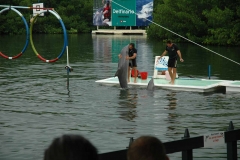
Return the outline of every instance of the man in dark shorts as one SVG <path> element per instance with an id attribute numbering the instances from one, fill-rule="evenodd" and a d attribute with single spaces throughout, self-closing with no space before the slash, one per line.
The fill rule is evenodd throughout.
<path id="1" fill-rule="evenodd" d="M 134 83 L 138 82 L 137 81 L 137 64 L 136 60 L 137 54 L 137 49 L 135 47 L 134 43 L 130 43 L 129 46 L 129 48 L 128 57 L 125 58 L 129 60 L 128 75 L 128 82 L 130 82 L 130 74 L 131 76 L 130 68 L 132 68 L 134 72 Z"/>
<path id="2" fill-rule="evenodd" d="M 171 78 L 171 82 L 169 83 L 174 84 L 176 76 L 177 70 L 177 60 L 179 55 L 179 57 L 181 62 L 185 61 L 182 58 L 181 53 L 177 45 L 173 43 L 169 40 L 168 39 L 166 48 L 165 50 L 159 58 L 158 56 L 158 60 L 160 59 L 168 53 L 169 54 L 168 67 L 168 71 Z"/>

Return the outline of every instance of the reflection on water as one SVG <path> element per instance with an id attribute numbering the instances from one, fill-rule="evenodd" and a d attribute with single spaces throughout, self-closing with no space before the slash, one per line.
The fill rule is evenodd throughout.
<path id="1" fill-rule="evenodd" d="M 120 89 L 119 100 L 118 105 L 119 103 L 119 108 L 118 112 L 120 112 L 120 118 L 124 119 L 128 121 L 133 121 L 137 116 L 136 108 L 137 108 L 138 95 L 136 91 L 134 92 L 136 93 L 131 92 L 131 94 L 129 89 Z"/>
<path id="2" fill-rule="evenodd" d="M 177 112 L 174 112 L 175 108 L 176 110 L 177 103 L 176 92 L 171 92 L 166 95 L 166 99 L 169 101 L 167 106 L 166 109 L 171 110 L 173 111 L 169 112 L 168 117 L 168 119 L 166 119 L 167 123 L 169 123 L 168 127 L 167 128 L 167 132 L 174 132 L 172 131 L 176 130 L 176 124 L 179 123 L 177 117 L 178 117 Z"/>
<path id="3" fill-rule="evenodd" d="M 147 40 L 146 36 L 139 35 L 131 36 L 133 35 L 128 36 L 112 35 L 105 36 L 107 35 L 92 35 L 93 44 L 94 60 L 95 62 L 108 63 L 118 63 L 118 55 L 121 51 L 123 47 L 124 47 L 130 43 L 135 43 L 135 47 L 136 47 L 138 52 L 137 59 L 137 64 L 139 64 L 138 69 L 140 71 L 146 71 L 153 72 L 153 64 L 152 62 L 154 58 L 152 48 L 146 46 Z"/>
<path id="4" fill-rule="evenodd" d="M 176 94 L 175 92 L 170 92 L 172 93 L 167 94 L 167 98 L 169 101 L 169 105 L 168 106 L 170 110 L 172 110 L 176 109 L 177 101 L 176 96 L 175 98 Z"/>

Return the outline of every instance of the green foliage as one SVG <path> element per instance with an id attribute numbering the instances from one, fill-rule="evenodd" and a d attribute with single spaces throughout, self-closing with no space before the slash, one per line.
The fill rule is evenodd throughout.
<path id="1" fill-rule="evenodd" d="M 191 38 L 198 42 L 202 42 L 202 35 L 207 32 L 205 31 L 207 27 L 203 19 L 204 19 L 201 12 L 198 12 L 198 8 L 204 8 L 203 6 L 204 4 L 197 6 L 196 5 L 197 1 L 173 0 L 164 0 L 164 3 L 159 4 L 155 7 L 154 18 L 154 22 L 174 32 L 187 38 Z M 158 26 L 154 24 L 153 23 L 148 31 L 148 34 L 151 38 L 151 36 L 156 37 L 156 36 L 160 39 L 174 39 L 178 41 L 182 40 L 179 37 L 172 33 L 163 29 L 162 29 Z M 153 32 L 151 31 L 153 28 Z"/>
<path id="2" fill-rule="evenodd" d="M 35 0 L 0 0 L 0 5 L 26 6 L 30 7 L 34 3 L 44 3 L 44 7 L 54 8 L 58 13 L 61 17 L 63 21 L 68 32 L 72 33 L 89 32 L 93 29 L 92 20 L 93 13 L 92 12 L 93 4 L 93 0 L 63 0 L 59 1 L 55 0 L 39 0 L 41 1 Z M 0 16 L 0 34 L 25 34 L 25 29 L 24 24 L 20 16 L 13 11 L 4 11 Z M 49 13 L 45 13 L 46 16 L 42 17 L 38 17 L 35 24 L 34 22 L 33 33 L 49 33 L 53 34 L 62 33 L 62 29 L 60 24 L 56 17 Z M 30 18 L 32 14 L 32 10 L 24 9 L 18 9 L 24 16 L 28 22 L 30 27 Z"/>
<path id="3" fill-rule="evenodd" d="M 1 16 L 0 22 L 1 26 L 0 28 L 3 34 L 18 34 L 25 33 L 25 26 L 23 22 L 21 17 L 17 15 L 18 14 L 12 11 L 6 11 L 2 13 Z M 10 24 L 15 24 L 13 25 L 8 25 Z"/>
<path id="4" fill-rule="evenodd" d="M 208 11 L 203 11 L 203 16 L 204 14 L 207 19 L 208 29 L 208 36 L 204 41 L 203 43 L 208 44 L 228 45 L 232 45 L 233 44 L 238 45 L 239 43 L 238 41 L 240 37 L 238 32 L 240 28 L 236 27 L 236 21 L 234 21 L 234 12 L 228 8 L 226 7 L 223 9 L 217 8 L 219 7 L 214 7 L 214 8 Z"/>
<path id="5" fill-rule="evenodd" d="M 147 30 L 148 36 L 149 38 L 162 40 L 171 39 L 175 41 L 185 41 L 185 40 L 165 29 L 168 29 L 180 35 L 198 43 L 217 45 L 240 45 L 240 1 L 238 0 L 180 0 L 154 0 L 153 24 L 151 24 Z M 90 31 L 95 28 L 92 24 L 92 19 L 93 15 L 92 11 L 93 7 L 93 0 L 39 0 L 0 0 L 0 4 L 20 6 L 32 6 L 33 3 L 39 2 L 44 3 L 44 7 L 50 7 L 55 9 L 61 17 L 67 29 L 68 33 L 92 32 Z M 25 34 L 25 27 L 20 17 L 14 11 L 6 11 L 0 15 L 0 34 Z M 55 34 L 62 33 L 62 29 L 60 24 L 56 17 L 47 12 L 45 17 L 38 17 L 33 29 L 33 33 L 48 33 Z M 29 23 L 30 17 L 32 10 L 22 9 L 17 9 L 22 13 Z"/>
<path id="6" fill-rule="evenodd" d="M 175 41 L 185 41 L 181 38 L 163 28 L 164 27 L 182 36 L 198 43 L 210 44 L 217 45 L 240 45 L 240 2 L 236 0 L 232 0 L 231 2 L 224 0 L 214 0 L 208 1 L 200 0 L 162 0 L 160 1 L 154 1 L 154 11 L 153 15 L 155 24 L 151 24 L 147 32 L 150 38 L 155 38 L 163 40 L 168 39 L 172 39 Z M 161 25 L 162 27 L 158 27 Z"/>

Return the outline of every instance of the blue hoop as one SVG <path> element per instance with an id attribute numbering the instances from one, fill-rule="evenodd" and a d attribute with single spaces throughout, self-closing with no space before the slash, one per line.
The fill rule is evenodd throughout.
<path id="1" fill-rule="evenodd" d="M 12 10 L 18 14 L 22 19 L 25 25 L 26 31 L 26 42 L 24 47 L 21 52 L 17 55 L 13 57 L 9 57 L 5 55 L 1 52 L 0 53 L 1 56 L 7 59 L 15 59 L 21 56 L 25 51 L 29 43 L 29 28 L 25 18 L 24 17 L 19 11 L 14 8 L 8 7 L 10 8 L 5 8 L 0 11 L 0 14 L 5 11 L 10 10 Z"/>

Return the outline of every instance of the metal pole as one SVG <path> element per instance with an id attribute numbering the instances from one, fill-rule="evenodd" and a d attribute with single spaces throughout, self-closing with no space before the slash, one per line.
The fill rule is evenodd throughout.
<path id="1" fill-rule="evenodd" d="M 209 65 L 208 68 L 208 76 L 210 80 L 211 78 L 211 65 Z"/>
<path id="2" fill-rule="evenodd" d="M 42 8 L 34 7 L 22 6 L 18 6 L 4 5 L 0 5 L 0 7 L 5 8 L 11 8 L 24 9 L 36 9 L 49 10 L 54 10 L 54 8 Z"/>
<path id="3" fill-rule="evenodd" d="M 227 142 L 227 160 L 236 160 L 238 159 L 237 155 L 238 157 L 237 152 L 237 141 L 233 141 L 231 142 Z M 227 130 L 227 131 L 231 131 L 235 129 L 234 128 L 232 121 L 230 121 L 229 126 Z"/>
<path id="4" fill-rule="evenodd" d="M 131 137 L 129 142 L 129 146 L 126 148 L 129 148 L 131 144 L 132 144 L 134 140 L 133 137 Z"/>
<path id="5" fill-rule="evenodd" d="M 182 151 L 182 160 L 193 160 L 193 150 L 191 149 L 192 150 L 188 150 Z M 186 139 L 191 137 L 190 136 L 188 129 L 186 129 L 184 134 L 184 138 L 183 136 L 182 139 Z"/>
<path id="6" fill-rule="evenodd" d="M 66 46 L 67 56 L 67 67 L 66 65 L 67 72 L 67 86 L 68 94 L 70 92 L 69 87 L 69 72 L 73 71 L 72 70 L 72 69 L 69 64 L 69 57 L 68 50 L 68 46 Z"/>
<path id="7" fill-rule="evenodd" d="M 67 68 L 67 89 L 69 93 L 69 76 L 70 68 Z"/>

